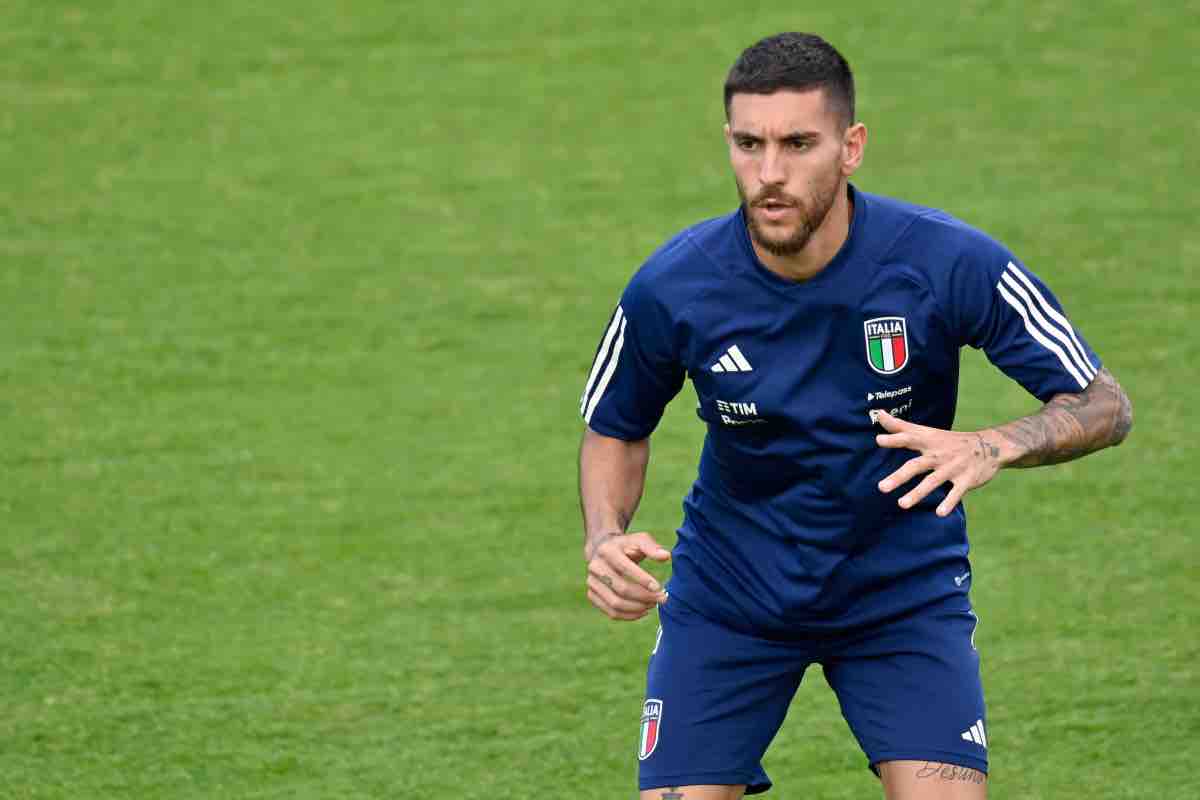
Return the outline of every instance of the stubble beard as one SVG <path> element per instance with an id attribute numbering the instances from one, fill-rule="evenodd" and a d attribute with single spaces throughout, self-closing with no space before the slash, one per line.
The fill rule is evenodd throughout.
<path id="1" fill-rule="evenodd" d="M 785 257 L 797 255 L 804 250 L 813 235 L 823 224 L 836 200 L 839 183 L 835 175 L 830 187 L 815 186 L 806 200 L 786 194 L 779 190 L 765 190 L 752 200 L 748 198 L 743 186 L 735 175 L 735 181 L 741 201 L 746 209 L 746 220 L 749 233 L 753 241 L 765 251 L 776 256 Z M 791 204 L 798 210 L 799 220 L 792 232 L 781 237 L 772 238 L 767 231 L 756 222 L 754 204 L 770 199 L 778 199 Z"/>

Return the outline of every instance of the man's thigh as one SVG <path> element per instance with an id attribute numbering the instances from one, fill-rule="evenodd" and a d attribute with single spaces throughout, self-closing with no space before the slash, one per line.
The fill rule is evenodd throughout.
<path id="1" fill-rule="evenodd" d="M 835 653 L 823 663 L 826 678 L 838 696 L 842 711 L 874 770 L 887 762 L 915 762 L 921 768 L 927 763 L 948 764 L 959 772 L 986 774 L 988 767 L 988 735 L 978 656 L 971 641 L 975 620 L 964 600 L 957 600 L 861 633 L 838 644 Z M 935 775 L 891 767 L 896 781 L 910 780 L 916 786 L 955 784 Z M 957 793 L 930 797 L 958 797 Z"/>
<path id="2" fill-rule="evenodd" d="M 883 785 L 886 800 L 985 800 L 987 796 L 987 776 L 978 770 L 940 762 L 912 761 L 888 761 L 877 764 Z"/>
<path id="3" fill-rule="evenodd" d="M 811 653 L 792 644 L 757 638 L 712 622 L 673 597 L 658 610 L 662 631 L 650 660 L 638 742 L 639 788 L 644 797 L 673 800 L 735 797 L 764 791 L 772 785 L 760 761 L 782 723 Z"/>

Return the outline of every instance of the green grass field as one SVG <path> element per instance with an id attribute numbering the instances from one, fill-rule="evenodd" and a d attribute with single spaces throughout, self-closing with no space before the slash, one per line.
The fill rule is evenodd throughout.
<path id="1" fill-rule="evenodd" d="M 860 187 L 944 208 L 1000 237 L 1052 286 L 1135 402 L 1136 427 L 1125 447 L 1057 468 L 1007 473 L 969 499 L 983 670 L 989 704 L 993 799 L 1200 797 L 1200 680 L 1196 414 L 1200 255 L 1196 83 L 1200 2 L 958 2 L 920 11 L 881 1 L 809 10 L 752 2 L 725 13 L 685 3 L 399 2 L 188 3 L 14 0 L 0 18 L 0 280 L 4 325 L 0 340 L 0 798 L 633 797 L 638 716 L 654 623 L 612 624 L 585 602 L 575 481 L 577 401 L 597 340 L 628 274 L 669 234 L 736 202 L 721 135 L 720 81 L 739 49 L 778 29 L 818 30 L 845 51 L 858 73 L 860 116 L 872 131 Z M 876 798 L 879 791 L 817 670 L 811 671 L 766 762 L 780 798 Z M 671 542 L 702 434 L 687 386 L 657 433 L 648 491 L 636 524 Z M 966 359 L 958 425 L 967 429 L 1030 412 L 1037 404 L 971 352 Z"/>

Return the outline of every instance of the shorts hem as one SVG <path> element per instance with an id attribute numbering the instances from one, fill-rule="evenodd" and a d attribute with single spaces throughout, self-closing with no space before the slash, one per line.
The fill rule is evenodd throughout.
<path id="1" fill-rule="evenodd" d="M 773 786 L 769 780 L 755 782 L 759 775 L 755 772 L 723 771 L 725 772 L 695 772 L 661 776 L 657 775 L 640 777 L 638 783 L 639 791 L 676 786 L 703 785 L 747 785 L 746 794 L 752 794 L 764 792 Z"/>
<path id="2" fill-rule="evenodd" d="M 929 749 L 916 750 L 875 752 L 869 755 L 869 768 L 878 775 L 878 764 L 885 761 L 906 760 L 944 763 L 974 769 L 988 775 L 988 764 L 987 759 L 953 752 Z"/>

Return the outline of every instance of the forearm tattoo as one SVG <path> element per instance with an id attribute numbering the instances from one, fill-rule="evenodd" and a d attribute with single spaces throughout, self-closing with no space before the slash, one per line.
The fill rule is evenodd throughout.
<path id="1" fill-rule="evenodd" d="M 1025 452 L 1009 466 L 1028 467 L 1065 462 L 1106 447 L 1120 444 L 1130 431 L 1133 421 L 1131 402 L 1113 376 L 1105 369 L 1101 369 L 1089 386 L 1080 394 L 1063 394 L 1055 396 L 1037 413 L 996 428 L 996 432 Z"/>
<path id="2" fill-rule="evenodd" d="M 931 779 L 979 784 L 984 784 L 987 780 L 986 774 L 974 769 L 956 765 L 936 762 L 926 762 L 924 766 L 919 769 L 916 775 L 916 779 Z"/>
<path id="3" fill-rule="evenodd" d="M 588 539 L 585 548 L 585 560 L 590 562 L 601 545 L 613 537 L 621 534 L 618 532 L 608 532 L 598 536 L 593 539 Z"/>
<path id="4" fill-rule="evenodd" d="M 586 560 L 590 561 L 599 547 L 611 537 L 623 535 L 627 530 L 632 518 L 632 514 L 620 509 L 617 513 L 617 522 L 619 526 L 619 530 L 610 530 L 596 536 L 594 539 L 588 538 L 585 543 L 586 547 Z"/>

